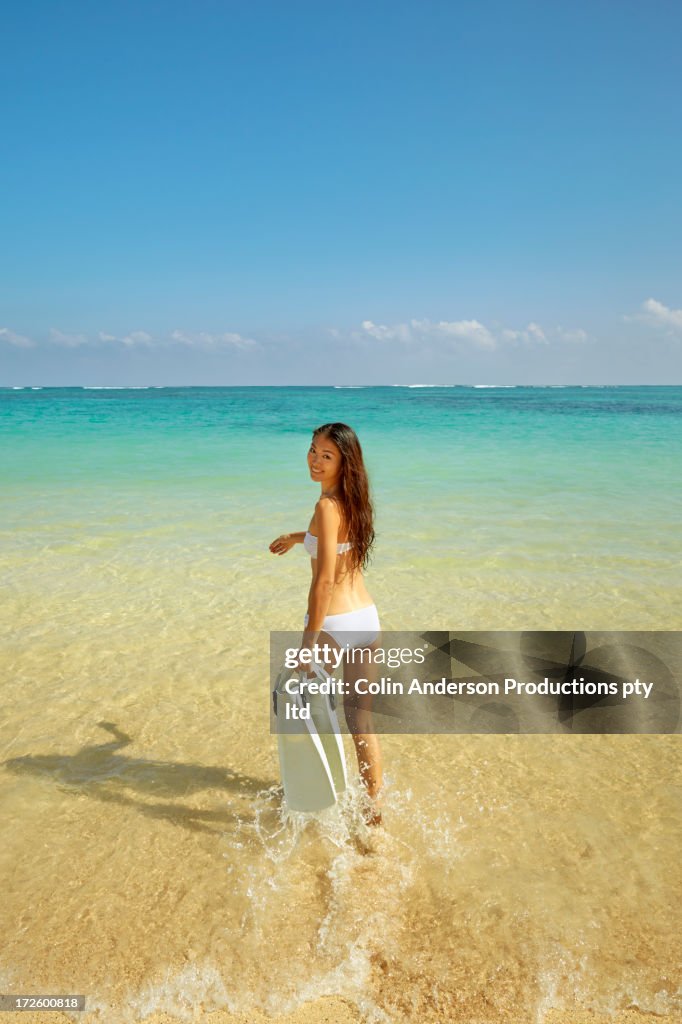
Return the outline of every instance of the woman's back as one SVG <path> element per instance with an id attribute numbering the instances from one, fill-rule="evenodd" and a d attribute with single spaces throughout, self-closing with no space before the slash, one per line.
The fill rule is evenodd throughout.
<path id="1" fill-rule="evenodd" d="M 337 550 L 334 571 L 334 586 L 327 614 L 333 615 L 355 610 L 372 604 L 372 599 L 366 588 L 361 569 L 352 570 L 352 545 L 347 539 L 347 530 L 345 526 L 343 512 L 339 510 L 340 520 L 338 533 Z M 303 544 L 311 558 L 312 575 L 314 580 L 318 568 L 317 505 L 316 510 L 310 522 Z"/>

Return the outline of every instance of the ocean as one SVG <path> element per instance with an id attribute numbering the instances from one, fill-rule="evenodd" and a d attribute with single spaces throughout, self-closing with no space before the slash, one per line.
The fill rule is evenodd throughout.
<path id="1" fill-rule="evenodd" d="M 299 545 L 280 559 L 267 546 L 279 533 L 306 529 L 318 493 L 305 467 L 311 431 L 325 421 L 348 421 L 361 438 L 376 508 L 376 549 L 365 580 L 387 630 L 676 630 L 681 623 L 682 387 L 413 387 L 24 388 L 0 388 L 0 576 L 3 586 L 2 707 L 0 793 L 5 813 L 0 865 L 5 921 L 0 967 L 2 992 L 84 992 L 88 1009 L 72 1019 L 120 1024 L 163 1010 L 190 1021 L 197 1007 L 286 1014 L 321 996 L 341 996 L 368 1022 L 541 1023 L 552 1010 L 641 1011 L 679 1020 L 679 811 L 680 748 L 678 736 L 382 736 L 386 780 L 385 825 L 376 836 L 363 825 L 356 784 L 342 805 L 311 821 L 282 811 L 275 737 L 269 733 L 268 633 L 302 627 L 311 567 Z"/>

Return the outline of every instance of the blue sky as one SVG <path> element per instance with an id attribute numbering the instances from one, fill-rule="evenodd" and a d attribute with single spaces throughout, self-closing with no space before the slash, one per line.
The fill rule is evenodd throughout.
<path id="1" fill-rule="evenodd" d="M 0 317 L 0 384 L 581 383 L 682 383 L 682 72 L 679 58 L 682 6 L 676 2 L 562 2 L 383 2 L 231 2 L 6 0 L 3 10 Z"/>

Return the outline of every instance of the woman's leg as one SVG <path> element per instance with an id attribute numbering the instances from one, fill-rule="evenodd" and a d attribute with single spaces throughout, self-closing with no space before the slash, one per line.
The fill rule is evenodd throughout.
<path id="1" fill-rule="evenodd" d="M 380 794 L 382 783 L 382 773 L 381 752 L 378 736 L 374 731 L 372 717 L 372 695 L 358 692 L 356 685 L 360 679 L 372 682 L 378 677 L 378 668 L 370 658 L 369 652 L 375 649 L 376 643 L 362 650 L 356 648 L 351 650 L 344 655 L 344 680 L 348 691 L 344 699 L 344 709 L 346 721 L 354 740 L 361 778 L 373 803 L 373 811 L 367 824 L 377 825 L 381 823 Z"/>

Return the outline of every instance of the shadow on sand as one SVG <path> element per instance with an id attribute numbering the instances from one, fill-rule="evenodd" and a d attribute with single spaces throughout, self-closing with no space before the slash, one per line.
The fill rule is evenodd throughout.
<path id="1" fill-rule="evenodd" d="M 272 787 L 272 781 L 254 777 L 223 767 L 149 760 L 124 756 L 117 752 L 131 743 L 132 739 L 113 723 L 102 721 L 97 724 L 113 735 L 113 740 L 102 744 L 84 746 L 73 755 L 27 755 L 6 760 L 3 766 L 13 773 L 47 777 L 69 792 L 78 792 L 103 802 L 132 807 L 147 817 L 165 820 L 189 830 L 218 834 L 237 817 L 249 817 L 249 807 L 245 804 L 243 812 L 194 808 L 181 803 L 150 803 L 127 795 L 123 790 L 133 790 L 140 794 L 168 799 L 188 796 L 204 790 L 223 790 L 235 796 L 253 796 Z"/>

